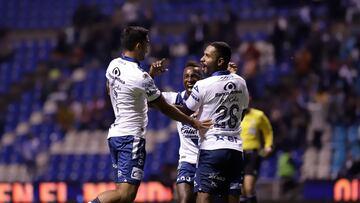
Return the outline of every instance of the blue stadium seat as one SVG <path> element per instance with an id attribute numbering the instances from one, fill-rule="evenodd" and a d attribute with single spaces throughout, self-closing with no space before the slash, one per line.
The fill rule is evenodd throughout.
<path id="1" fill-rule="evenodd" d="M 164 158 L 165 159 L 165 163 L 170 164 L 172 164 L 177 165 L 179 157 L 179 155 L 178 150 L 180 146 L 180 142 L 178 133 L 176 132 L 174 132 L 169 135 L 169 139 L 166 144 L 167 151 Z"/>
<path id="2" fill-rule="evenodd" d="M 346 153 L 345 149 L 343 150 L 342 150 L 336 149 L 333 154 L 333 158 L 331 168 L 331 173 L 334 175 L 338 174 L 343 166 L 345 162 L 346 158 Z"/>
<path id="3" fill-rule="evenodd" d="M 355 142 L 359 140 L 360 139 L 359 136 L 360 131 L 359 131 L 360 129 L 358 125 L 352 125 L 354 126 L 350 126 L 348 129 L 347 138 L 349 144 L 350 142 L 350 144 Z"/>
<path id="4" fill-rule="evenodd" d="M 268 158 L 269 159 L 264 159 L 262 162 L 259 172 L 259 177 L 267 179 L 270 179 L 276 177 L 277 164 L 277 156 L 275 155 L 273 155 Z"/>
<path id="5" fill-rule="evenodd" d="M 0 162 L 3 163 L 10 163 L 11 154 L 13 154 L 13 147 L 12 145 L 8 145 L 6 146 L 2 146 L 1 152 L 2 156 L 0 156 Z"/>
<path id="6" fill-rule="evenodd" d="M 353 161 L 354 160 L 359 160 L 360 158 L 360 150 L 359 141 L 356 142 L 351 144 L 350 153 Z"/>
<path id="7" fill-rule="evenodd" d="M 345 143 L 347 135 L 346 130 L 346 128 L 342 126 L 335 126 L 333 136 L 333 142 L 338 143 Z"/>

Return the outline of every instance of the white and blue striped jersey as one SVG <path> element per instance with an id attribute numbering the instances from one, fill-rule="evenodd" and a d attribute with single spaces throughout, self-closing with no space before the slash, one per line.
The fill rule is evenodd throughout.
<path id="1" fill-rule="evenodd" d="M 187 124 L 181 123 L 182 122 L 177 122 L 177 128 L 180 139 L 179 157 L 179 163 L 182 162 L 187 162 L 192 164 L 196 164 L 197 160 L 198 152 L 199 148 L 198 147 L 198 141 L 199 139 L 198 134 L 198 130 Z M 180 93 L 172 92 L 162 92 L 162 94 L 166 100 L 169 104 L 183 105 L 187 99 L 185 92 L 186 91 L 184 91 Z"/>
<path id="2" fill-rule="evenodd" d="M 115 121 L 111 126 L 109 130 L 108 138 L 131 135 L 140 137 L 144 137 L 148 120 L 147 112 L 148 110 L 147 102 L 150 102 L 158 98 L 161 94 L 160 90 L 156 87 L 152 78 L 140 68 L 139 62 L 134 59 L 124 56 L 123 57 L 112 60 L 109 65 L 106 72 L 106 77 L 108 81 L 109 93 L 115 117 Z"/>
<path id="3" fill-rule="evenodd" d="M 232 149 L 242 151 L 242 141 L 239 135 L 241 130 L 240 124 L 242 112 L 248 107 L 249 97 L 245 80 L 241 77 L 235 74 L 232 74 L 228 71 L 217 71 L 207 78 L 202 80 L 197 81 L 193 88 L 190 96 L 186 101 L 186 107 L 193 111 L 199 111 L 198 116 L 200 120 L 211 118 L 214 124 L 212 129 L 211 127 L 205 134 L 205 139 L 200 141 L 200 149 L 208 150 L 223 149 Z"/>

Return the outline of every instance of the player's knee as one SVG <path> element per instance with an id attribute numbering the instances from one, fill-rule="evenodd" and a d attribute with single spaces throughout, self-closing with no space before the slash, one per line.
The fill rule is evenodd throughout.
<path id="1" fill-rule="evenodd" d="M 118 200 L 115 202 L 134 202 L 134 201 L 136 197 L 136 191 L 130 190 L 117 189 L 117 191 L 116 189 L 118 195 L 117 198 Z"/>
<path id="2" fill-rule="evenodd" d="M 123 197 L 122 202 L 130 202 L 128 203 L 133 202 L 134 202 L 135 198 L 136 198 L 136 194 L 130 194 L 128 195 Z"/>
<path id="3" fill-rule="evenodd" d="M 179 199 L 180 201 L 178 202 L 183 203 L 187 203 L 191 201 L 192 197 L 192 195 L 187 193 L 182 193 L 181 195 L 180 193 Z"/>
<path id="4" fill-rule="evenodd" d="M 138 192 L 131 190 L 129 191 L 128 191 L 124 194 L 126 194 L 124 197 L 124 202 L 134 202 L 134 201 L 136 197 L 136 193 Z"/>
<path id="5" fill-rule="evenodd" d="M 254 195 L 255 191 L 253 187 L 250 185 L 248 185 L 248 186 L 244 188 L 245 194 L 248 195 Z"/>

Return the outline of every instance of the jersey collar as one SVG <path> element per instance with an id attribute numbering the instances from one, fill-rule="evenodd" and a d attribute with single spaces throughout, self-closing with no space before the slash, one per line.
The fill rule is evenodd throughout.
<path id="1" fill-rule="evenodd" d="M 137 59 L 126 56 L 122 55 L 124 56 L 121 56 L 122 59 L 128 61 L 132 62 L 137 63 L 138 66 L 140 66 L 140 61 L 137 60 Z"/>
<path id="2" fill-rule="evenodd" d="M 189 95 L 186 94 L 186 90 L 185 90 L 183 99 L 186 101 L 188 99 Z"/>
<path id="3" fill-rule="evenodd" d="M 217 76 L 226 75 L 230 74 L 230 71 L 226 70 L 219 70 L 221 71 L 217 71 L 211 74 L 211 76 Z"/>

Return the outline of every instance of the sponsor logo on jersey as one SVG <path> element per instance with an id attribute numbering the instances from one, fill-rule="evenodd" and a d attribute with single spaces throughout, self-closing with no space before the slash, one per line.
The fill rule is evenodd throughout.
<path id="1" fill-rule="evenodd" d="M 195 128 L 185 125 L 184 124 L 181 128 L 181 133 L 185 136 L 191 138 L 195 138 L 192 136 L 189 137 L 188 135 L 195 135 L 197 138 L 197 130 Z"/>
<path id="2" fill-rule="evenodd" d="M 224 90 L 227 90 L 225 91 L 230 90 L 236 89 L 236 87 L 235 83 L 231 82 L 229 82 L 224 86 Z"/>
<path id="3" fill-rule="evenodd" d="M 114 76 L 119 77 L 121 74 L 120 69 L 117 67 L 115 67 L 112 72 Z"/>
<path id="4" fill-rule="evenodd" d="M 119 85 L 115 82 L 120 82 L 121 84 L 125 84 L 125 81 L 121 80 L 117 75 L 116 77 L 110 74 L 107 74 L 107 78 L 108 77 L 113 80 L 109 81 L 110 83 L 111 81 L 110 85 L 112 86 Z"/>
<path id="5" fill-rule="evenodd" d="M 216 92 L 215 97 L 219 97 L 224 96 L 235 94 L 242 94 L 242 91 L 240 90 L 235 90 L 237 91 L 225 92 L 217 93 Z"/>
<path id="6" fill-rule="evenodd" d="M 121 91 L 121 87 L 117 86 L 114 86 L 113 90 L 113 94 L 115 98 L 118 98 L 120 91 Z"/>

